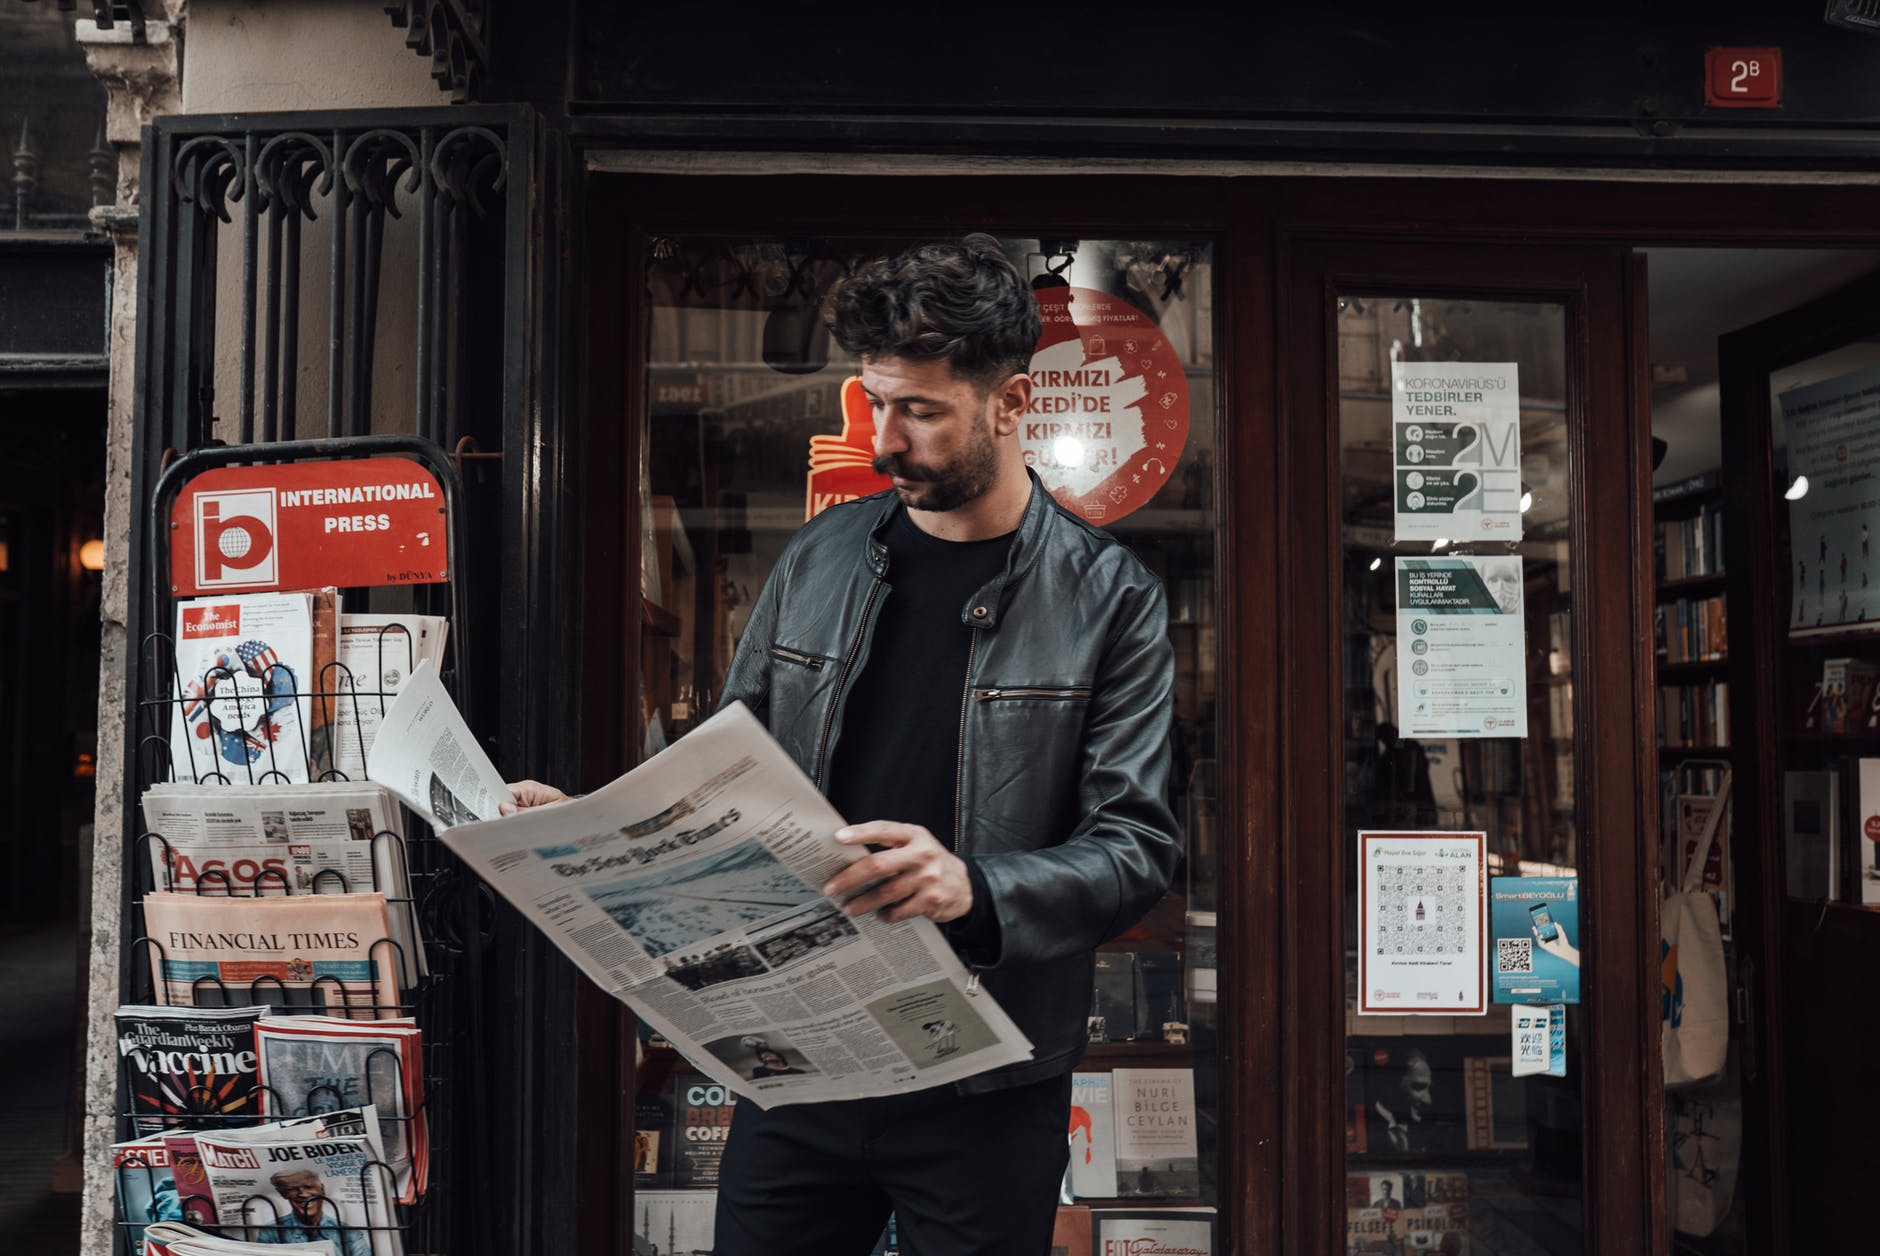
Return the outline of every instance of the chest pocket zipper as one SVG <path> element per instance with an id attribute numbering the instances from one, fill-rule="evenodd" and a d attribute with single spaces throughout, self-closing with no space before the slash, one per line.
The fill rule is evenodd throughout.
<path id="1" fill-rule="evenodd" d="M 776 645 L 769 648 L 772 657 L 804 667 L 812 671 L 821 671 L 827 661 L 821 657 L 807 654 Z"/>
<path id="2" fill-rule="evenodd" d="M 1049 688 L 1045 687 L 989 687 L 973 689 L 972 696 L 975 701 L 986 702 L 1007 699 L 1060 699 L 1065 700 L 1088 699 L 1093 691 L 1088 687 Z"/>

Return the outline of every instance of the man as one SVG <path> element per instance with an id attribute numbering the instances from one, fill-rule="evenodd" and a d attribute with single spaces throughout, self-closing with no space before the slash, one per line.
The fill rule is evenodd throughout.
<path id="1" fill-rule="evenodd" d="M 822 888 L 851 915 L 933 919 L 1034 1046 L 1034 1058 L 946 1087 L 885 1098 L 778 1107 L 738 1104 L 721 1171 L 715 1241 L 718 1256 L 867 1253 L 892 1207 L 906 1250 L 926 1256 L 1037 1256 L 1048 1251 L 1068 1148 L 1070 1078 L 1086 1038 L 1094 947 L 1132 925 L 1165 891 L 1180 851 L 1166 797 L 1173 666 L 1161 585 L 1125 548 L 1058 506 L 1026 465 L 1018 434 L 1033 393 L 1028 368 L 1041 323 L 1029 289 L 992 237 L 976 235 L 873 262 L 832 293 L 824 317 L 836 341 L 862 361 L 861 382 L 875 417 L 875 466 L 893 489 L 825 511 L 793 537 L 760 595 L 731 666 L 721 701 L 743 700 L 846 818 L 836 840 L 871 850 Z M 523 806 L 558 800 L 561 793 L 526 781 L 515 788 Z"/>
<path id="2" fill-rule="evenodd" d="M 250 1232 L 253 1242 L 266 1245 L 296 1244 L 323 1241 L 331 1242 L 339 1256 L 372 1256 L 370 1238 L 363 1221 L 357 1226 L 344 1226 L 337 1206 L 327 1198 L 320 1175 L 311 1169 L 289 1169 L 274 1174 L 270 1179 L 271 1185 L 290 1207 L 287 1216 L 279 1216 L 270 1224 L 254 1227 Z"/>

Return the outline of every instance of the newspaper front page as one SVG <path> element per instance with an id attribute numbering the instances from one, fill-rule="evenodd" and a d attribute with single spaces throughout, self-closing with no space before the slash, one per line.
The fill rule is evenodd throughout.
<path id="1" fill-rule="evenodd" d="M 939 1085 L 1031 1057 L 1031 1045 L 991 997 L 979 989 L 933 922 L 922 918 L 889 925 L 872 914 L 850 919 L 817 888 L 864 852 L 833 841 L 843 821 L 746 708 L 736 703 L 654 758 L 590 796 L 499 820 L 451 827 L 442 840 L 543 930 L 594 981 L 620 998 L 708 1075 L 761 1106 L 900 1093 Z M 422 764 L 395 760 L 429 748 L 451 766 L 476 748 L 448 742 L 431 724 L 460 719 L 448 703 L 427 699 L 429 712 L 394 743 L 387 738 L 415 694 L 409 686 L 389 716 L 374 777 L 394 790 L 428 776 Z"/>

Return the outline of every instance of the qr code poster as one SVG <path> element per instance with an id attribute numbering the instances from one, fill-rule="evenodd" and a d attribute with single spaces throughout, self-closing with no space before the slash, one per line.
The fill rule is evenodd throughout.
<path id="1" fill-rule="evenodd" d="M 1486 935 L 1483 833 L 1361 832 L 1359 838 L 1360 879 L 1359 1014 L 1485 1014 L 1487 1009 L 1485 974 Z"/>
<path id="2" fill-rule="evenodd" d="M 1580 1002 L 1580 933 L 1578 877 L 1493 877 L 1489 883 L 1489 911 L 1493 950 L 1492 999 L 1498 1004 L 1567 1004 Z"/>

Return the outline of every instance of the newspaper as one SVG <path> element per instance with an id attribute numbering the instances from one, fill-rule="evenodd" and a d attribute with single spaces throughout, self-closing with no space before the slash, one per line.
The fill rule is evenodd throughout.
<path id="1" fill-rule="evenodd" d="M 376 1107 L 387 1164 L 392 1171 L 398 1203 L 414 1203 L 427 1187 L 429 1152 L 427 1120 L 424 1111 L 421 1036 L 416 1024 L 401 1019 L 360 1022 L 313 1016 L 264 1018 L 254 1027 L 254 1039 L 261 1105 L 268 1113 L 317 1111 L 336 1106 Z"/>
<path id="2" fill-rule="evenodd" d="M 993 999 L 978 988 L 934 924 L 923 918 L 886 925 L 874 914 L 851 918 L 816 888 L 864 852 L 833 841 L 842 820 L 744 706 L 735 703 L 648 762 L 586 798 L 448 830 L 442 840 L 552 939 L 588 975 L 676 1045 L 703 1072 L 761 1106 L 909 1092 L 953 1081 L 1031 1056 L 1030 1044 Z M 441 755 L 463 755 L 433 723 L 462 722 L 445 702 L 406 691 L 387 722 L 408 721 L 407 746 L 443 746 Z M 428 708 L 415 719 L 403 708 L 414 699 Z"/>
<path id="3" fill-rule="evenodd" d="M 305 782 L 308 778 L 310 713 L 305 705 L 314 663 L 311 595 L 304 593 L 218 596 L 178 602 L 175 647 L 178 687 L 171 731 L 172 777 L 177 780 Z"/>
<path id="4" fill-rule="evenodd" d="M 149 1244 L 142 1249 L 149 1256 L 339 1256 L 335 1244 L 326 1240 L 302 1243 L 254 1243 L 217 1237 L 183 1223 L 171 1221 L 149 1226 Z"/>
<path id="5" fill-rule="evenodd" d="M 381 894 L 331 894 L 236 898 L 176 893 L 153 893 L 142 901 L 154 987 L 163 1003 L 179 1006 L 233 1006 L 249 1002 L 305 1012 L 330 1012 L 367 1020 L 391 1014 L 399 1002 L 398 966 L 388 934 L 387 904 Z"/>
<path id="6" fill-rule="evenodd" d="M 231 1236 L 269 1245 L 318 1240 L 332 1241 L 343 1256 L 402 1256 L 400 1234 L 393 1224 L 389 1175 L 370 1133 L 340 1134 L 314 1129 L 301 1132 L 271 1131 L 279 1137 L 253 1137 L 258 1131 L 194 1134 L 194 1140 L 209 1186 L 218 1225 Z M 171 1140 L 172 1157 L 177 1155 L 176 1139 Z"/>
<path id="7" fill-rule="evenodd" d="M 279 785 L 228 785 L 165 783 L 146 789 L 141 802 L 147 832 L 163 840 L 146 840 L 156 888 L 210 895 L 243 896 L 380 891 L 389 899 L 391 934 L 403 965 L 401 981 L 409 987 L 428 971 L 409 880 L 399 809 L 384 788 L 364 781 Z"/>
<path id="8" fill-rule="evenodd" d="M 118 1051 L 125 1066 L 125 1088 L 135 1131 L 145 1134 L 207 1120 L 222 1122 L 247 1118 L 261 1111 L 254 1026 L 269 1009 L 262 1006 L 216 1009 L 167 1006 L 121 1005 L 115 1013 Z"/>
<path id="9" fill-rule="evenodd" d="M 370 764 L 370 779 L 388 788 L 440 833 L 456 824 L 497 818 L 500 803 L 512 802 L 514 798 L 455 707 L 429 660 L 419 662 L 385 716 Z"/>
<path id="10" fill-rule="evenodd" d="M 338 667 L 333 668 L 320 687 L 332 696 L 332 761 L 334 769 L 346 780 L 362 781 L 367 778 L 366 762 L 389 704 L 421 661 L 429 661 L 434 669 L 441 668 L 449 620 L 439 616 L 346 613 L 339 617 Z"/>

